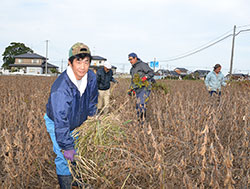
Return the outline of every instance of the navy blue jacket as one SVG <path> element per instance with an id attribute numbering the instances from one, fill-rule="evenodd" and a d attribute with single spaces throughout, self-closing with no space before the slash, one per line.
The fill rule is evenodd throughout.
<path id="1" fill-rule="evenodd" d="M 84 92 L 81 97 L 78 89 L 75 85 L 70 79 L 65 71 L 59 76 L 53 84 L 51 88 L 51 92 L 46 107 L 46 112 L 49 118 L 54 121 L 55 127 L 55 134 L 58 145 L 64 150 L 74 149 L 74 140 L 70 134 L 70 132 L 81 125 L 87 118 L 87 116 L 91 116 L 95 115 L 97 109 L 96 105 L 98 101 L 98 91 L 97 87 L 96 76 L 92 70 L 88 71 L 87 85 Z"/>
<path id="2" fill-rule="evenodd" d="M 101 90 L 107 90 L 110 88 L 110 84 L 111 80 L 113 82 L 117 82 L 113 77 L 113 72 L 110 68 L 109 72 L 105 72 L 104 68 L 100 68 L 100 70 L 99 68 L 97 72 L 96 76 L 97 74 L 97 79 L 98 89 Z"/>

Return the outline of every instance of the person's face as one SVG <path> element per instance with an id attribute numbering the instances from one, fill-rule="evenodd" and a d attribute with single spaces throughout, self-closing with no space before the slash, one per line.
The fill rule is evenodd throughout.
<path id="1" fill-rule="evenodd" d="M 129 57 L 129 59 L 128 59 L 132 65 L 136 63 L 137 62 L 137 58 L 135 57 Z"/>
<path id="2" fill-rule="evenodd" d="M 90 58 L 88 57 L 86 57 L 82 59 L 80 58 L 76 58 L 74 59 L 72 64 L 70 64 L 70 65 L 77 80 L 81 80 L 85 75 L 88 71 L 90 64 Z"/>
<path id="3" fill-rule="evenodd" d="M 106 73 L 110 71 L 110 69 L 108 69 L 108 68 L 104 66 L 104 70 Z"/>
<path id="4" fill-rule="evenodd" d="M 214 70 L 216 74 L 217 72 L 217 74 L 221 71 L 221 67 L 219 67 Z"/>

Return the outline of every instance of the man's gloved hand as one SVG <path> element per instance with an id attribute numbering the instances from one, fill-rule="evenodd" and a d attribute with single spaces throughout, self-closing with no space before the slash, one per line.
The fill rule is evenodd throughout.
<path id="1" fill-rule="evenodd" d="M 87 119 L 88 120 L 96 120 L 98 116 L 96 115 L 92 116 L 88 116 Z"/>
<path id="2" fill-rule="evenodd" d="M 64 157 L 72 162 L 74 161 L 74 155 L 76 155 L 76 153 L 74 149 L 72 150 L 65 150 L 64 153 Z"/>
<path id="3" fill-rule="evenodd" d="M 141 78 L 141 81 L 144 82 L 147 80 L 147 77 L 145 76 Z"/>
<path id="4" fill-rule="evenodd" d="M 128 91 L 128 95 L 131 96 L 136 94 L 134 90 L 133 89 L 129 89 Z"/>
<path id="5" fill-rule="evenodd" d="M 212 89 L 209 85 L 207 88 L 208 91 L 212 91 Z"/>

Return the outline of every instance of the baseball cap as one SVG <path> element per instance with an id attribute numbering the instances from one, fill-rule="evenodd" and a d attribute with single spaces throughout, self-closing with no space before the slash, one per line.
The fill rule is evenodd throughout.
<path id="1" fill-rule="evenodd" d="M 110 63 L 109 62 L 105 62 L 104 65 L 107 69 L 111 69 L 112 67 Z"/>
<path id="2" fill-rule="evenodd" d="M 131 53 L 127 56 L 129 57 L 138 58 L 136 53 Z"/>
<path id="3" fill-rule="evenodd" d="M 91 55 L 91 53 L 87 45 L 86 45 L 82 43 L 78 42 L 76 43 L 70 48 L 69 53 L 69 58 L 76 55 L 81 54 L 87 54 Z"/>

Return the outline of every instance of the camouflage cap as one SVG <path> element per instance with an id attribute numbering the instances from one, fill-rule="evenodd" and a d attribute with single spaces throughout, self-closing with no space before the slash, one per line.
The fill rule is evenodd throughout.
<path id="1" fill-rule="evenodd" d="M 86 45 L 82 43 L 77 42 L 77 43 L 72 46 L 69 51 L 69 58 L 76 55 L 81 54 L 87 54 L 91 55 L 91 53 L 87 45 Z"/>

